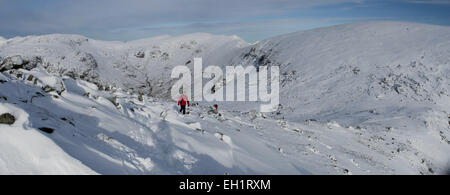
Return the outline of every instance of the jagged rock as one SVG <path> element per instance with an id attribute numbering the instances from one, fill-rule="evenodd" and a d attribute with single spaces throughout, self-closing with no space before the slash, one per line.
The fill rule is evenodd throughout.
<path id="1" fill-rule="evenodd" d="M 15 122 L 16 119 L 15 118 L 12 114 L 6 113 L 2 114 L 0 116 L 0 124 L 4 124 L 11 125 Z"/>
<path id="2" fill-rule="evenodd" d="M 43 91 L 47 93 L 52 92 L 54 91 L 58 93 L 58 95 L 60 95 L 66 90 L 62 81 L 60 80 L 53 85 L 52 86 L 48 85 L 46 85 L 43 87 L 42 88 Z"/>
<path id="3" fill-rule="evenodd" d="M 98 86 L 98 90 L 101 91 L 105 90 L 104 89 L 103 85 L 99 84 L 96 86 Z"/>
<path id="4" fill-rule="evenodd" d="M 35 78 L 34 77 L 33 75 L 29 75 L 27 78 L 27 81 L 31 81 Z"/>
<path id="5" fill-rule="evenodd" d="M 43 87 L 42 86 L 42 90 L 47 93 L 54 91 L 56 90 L 48 85 L 47 85 Z"/>
<path id="6" fill-rule="evenodd" d="M 266 55 L 261 55 L 263 56 L 260 56 L 258 60 L 258 64 L 259 66 L 263 66 L 271 63 L 271 62 L 267 57 Z"/>
<path id="7" fill-rule="evenodd" d="M 145 56 L 145 52 L 139 51 L 136 55 L 135 53 L 135 57 L 140 58 L 144 58 Z"/>
<path id="8" fill-rule="evenodd" d="M 80 78 L 87 81 L 94 82 L 98 79 L 99 76 L 98 73 L 95 72 L 94 69 L 87 69 L 89 70 L 85 70 L 80 76 L 79 74 L 79 78 Z"/>
<path id="9" fill-rule="evenodd" d="M 69 77 L 75 80 L 76 79 L 80 76 L 74 71 L 76 70 L 71 70 L 69 71 L 64 73 L 64 75 Z"/>
<path id="10" fill-rule="evenodd" d="M 42 58 L 37 56 L 33 57 L 30 59 L 28 59 L 19 55 L 15 55 L 17 56 L 13 56 L 5 58 L 0 64 L 0 72 L 1 72 L 14 69 L 23 69 L 30 70 L 36 67 L 37 65 L 42 63 Z"/>

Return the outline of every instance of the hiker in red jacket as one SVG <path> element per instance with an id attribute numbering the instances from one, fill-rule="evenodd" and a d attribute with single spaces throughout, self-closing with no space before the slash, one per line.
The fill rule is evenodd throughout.
<path id="1" fill-rule="evenodd" d="M 183 95 L 183 96 L 179 98 L 178 102 L 178 106 L 179 104 L 181 108 L 180 108 L 179 112 L 183 112 L 184 115 L 186 111 L 186 102 L 189 107 L 190 105 L 190 103 L 187 97 L 185 96 L 187 95 Z"/>

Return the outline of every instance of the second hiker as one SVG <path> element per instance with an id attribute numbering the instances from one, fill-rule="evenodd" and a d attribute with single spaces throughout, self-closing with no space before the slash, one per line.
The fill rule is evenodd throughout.
<path id="1" fill-rule="evenodd" d="M 178 103 L 178 104 L 180 107 L 180 108 L 179 112 L 183 112 L 184 115 L 186 112 L 186 103 L 189 107 L 190 105 L 188 98 L 187 99 L 186 95 L 183 94 L 183 96 L 179 98 Z"/>

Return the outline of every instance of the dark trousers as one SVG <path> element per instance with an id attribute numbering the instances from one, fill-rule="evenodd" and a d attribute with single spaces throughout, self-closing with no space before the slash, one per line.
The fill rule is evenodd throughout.
<path id="1" fill-rule="evenodd" d="M 179 107 L 181 107 L 179 112 L 183 112 L 184 115 L 186 111 L 186 105 L 182 105 Z"/>

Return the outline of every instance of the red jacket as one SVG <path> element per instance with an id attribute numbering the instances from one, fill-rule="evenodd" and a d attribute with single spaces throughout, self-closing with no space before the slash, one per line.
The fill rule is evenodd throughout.
<path id="1" fill-rule="evenodd" d="M 185 106 L 187 102 L 188 107 L 189 105 L 190 107 L 190 102 L 189 101 L 185 95 L 181 96 L 183 97 L 180 97 L 178 101 L 178 105 Z"/>

